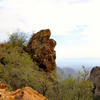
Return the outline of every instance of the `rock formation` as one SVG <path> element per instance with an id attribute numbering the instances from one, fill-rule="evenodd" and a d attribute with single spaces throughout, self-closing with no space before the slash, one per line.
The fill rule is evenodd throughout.
<path id="1" fill-rule="evenodd" d="M 0 83 L 0 100 L 49 100 L 47 99 L 36 91 L 29 87 L 24 87 L 26 88 L 19 89 L 14 92 L 9 92 L 8 89 L 7 85 L 3 84 Z"/>
<path id="2" fill-rule="evenodd" d="M 56 41 L 52 39 L 50 39 L 50 37 L 51 33 L 49 29 L 45 29 L 47 30 L 42 30 L 33 35 L 29 41 L 28 46 L 27 44 L 29 54 L 30 54 L 34 62 L 35 60 L 41 69 L 42 68 L 44 71 L 50 72 L 56 69 L 56 63 L 55 61 L 56 57 L 56 53 L 54 49 L 56 45 Z"/>
<path id="3" fill-rule="evenodd" d="M 91 70 L 89 80 L 93 82 L 94 84 L 94 91 L 95 95 L 99 95 L 100 97 L 100 66 L 97 66 L 95 67 Z"/>

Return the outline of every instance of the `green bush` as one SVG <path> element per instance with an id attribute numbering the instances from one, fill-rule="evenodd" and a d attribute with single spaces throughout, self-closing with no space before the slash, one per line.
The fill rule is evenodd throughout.
<path id="1" fill-rule="evenodd" d="M 3 69 L 3 73 L 1 72 L 0 74 L 2 74 L 2 81 L 11 86 L 13 88 L 11 89 L 16 89 L 20 88 L 24 86 L 30 86 L 32 83 L 33 79 L 31 77 L 34 73 L 35 66 L 36 68 L 37 66 L 32 60 L 29 55 L 22 50 L 22 48 L 18 47 L 13 47 L 15 48 L 11 48 L 7 49 L 7 51 L 3 53 L 3 57 L 4 57 L 6 63 L 5 65 L 1 64 L 0 63 L 0 68 Z M 23 51 L 23 53 L 20 52 Z"/>
<path id="2" fill-rule="evenodd" d="M 50 100 L 93 100 L 93 95 L 91 91 L 93 87 L 93 84 L 87 80 L 88 75 L 88 71 L 86 70 L 84 66 L 83 67 L 83 71 L 79 72 L 80 76 L 78 76 L 75 80 L 70 74 L 69 77 L 65 80 L 63 80 L 60 76 L 60 78 L 54 73 L 56 72 L 49 74 L 51 73 L 47 73 L 42 70 L 37 66 L 36 62 L 33 62 L 33 61 L 28 53 L 23 50 L 23 44 L 25 43 L 24 38 L 21 37 L 21 36 L 14 34 L 12 34 L 8 42 L 3 44 L 0 44 L 0 81 L 3 83 L 9 84 L 8 85 L 11 90 L 15 90 L 22 87 L 29 86 L 33 88 L 45 96 Z M 95 96 L 95 100 L 98 100 L 97 96 L 96 98 Z M 15 38 L 16 37 L 18 38 Z"/>
<path id="3" fill-rule="evenodd" d="M 91 91 L 93 87 L 93 83 L 89 82 L 87 78 L 88 77 L 88 73 L 89 73 L 85 68 L 83 65 L 83 71 L 81 71 L 80 70 L 79 75 L 77 78 L 73 78 L 70 74 L 70 77 L 69 78 L 65 80 L 61 80 L 60 83 L 61 97 L 62 99 L 60 100 L 93 100 L 93 93 Z"/>
<path id="4" fill-rule="evenodd" d="M 37 62 L 33 62 L 33 61 L 28 53 L 25 52 L 22 47 L 18 46 L 14 46 L 13 48 L 12 44 L 7 43 L 3 45 L 5 46 L 4 47 L 0 49 L 1 54 L 4 59 L 5 65 L 1 63 L 0 64 L 0 81 L 3 83 L 9 84 L 8 85 L 11 90 L 15 90 L 19 88 L 26 87 L 24 86 L 29 86 L 33 88 L 42 94 L 46 96 L 48 96 L 49 89 L 50 90 L 51 90 L 53 83 L 49 78 L 49 74 L 40 69 L 39 68 L 36 63 Z"/>
<path id="5" fill-rule="evenodd" d="M 20 46 L 26 45 L 25 44 L 27 40 L 26 34 L 23 32 L 18 31 L 13 33 L 9 36 L 9 41 L 7 42 L 10 42 L 13 46 L 17 46 L 15 45 Z"/>

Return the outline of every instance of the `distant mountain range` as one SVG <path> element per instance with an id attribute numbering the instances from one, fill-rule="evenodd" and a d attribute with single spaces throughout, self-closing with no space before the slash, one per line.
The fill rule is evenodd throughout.
<path id="1" fill-rule="evenodd" d="M 70 58 L 68 59 L 58 59 L 56 60 L 57 64 L 57 66 L 59 66 L 61 68 L 66 67 L 70 68 L 74 68 L 76 70 L 81 70 L 83 64 L 86 68 L 90 69 L 94 67 L 95 66 L 100 66 L 100 58 Z"/>
<path id="2" fill-rule="evenodd" d="M 73 77 L 77 77 L 79 75 L 78 72 L 81 71 L 82 71 L 82 66 L 86 66 L 84 67 L 89 71 L 95 66 L 100 66 L 100 58 L 71 58 L 73 59 L 69 58 L 71 59 L 57 59 L 57 70 L 58 74 L 62 76 L 64 79 L 67 78 L 68 78 L 69 74 L 72 74 Z"/>
<path id="3" fill-rule="evenodd" d="M 79 71 L 77 71 L 72 68 L 65 67 L 63 68 L 57 67 L 57 73 L 64 79 L 68 78 L 70 74 L 71 75 L 74 77 L 74 78 L 78 76 L 79 75 L 78 72 Z"/>

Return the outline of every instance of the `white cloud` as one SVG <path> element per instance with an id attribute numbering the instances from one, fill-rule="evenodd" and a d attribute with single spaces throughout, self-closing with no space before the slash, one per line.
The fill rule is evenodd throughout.
<path id="1" fill-rule="evenodd" d="M 90 17 L 88 18 L 84 16 L 85 14 L 88 15 L 83 11 L 87 11 L 87 13 L 91 12 L 87 10 L 88 5 L 80 4 L 82 5 L 70 5 L 67 3 L 53 3 L 47 2 L 44 0 L 42 0 L 46 2 L 39 2 L 41 1 L 39 0 L 10 0 L 6 1 L 6 0 L 0 4 L 4 7 L 5 7 L 5 11 L 3 12 L 2 13 L 0 17 L 0 21 L 4 22 L 2 27 L 6 26 L 4 27 L 6 28 L 8 23 L 9 26 L 9 24 L 12 25 L 7 28 L 8 29 L 22 28 L 24 30 L 30 30 L 34 29 L 38 30 L 44 28 L 50 28 L 52 29 L 54 34 L 67 34 L 67 32 L 69 29 L 69 27 L 73 28 L 72 27 L 77 24 L 87 24 L 84 22 L 89 22 L 86 20 L 90 19 Z M 27 23 L 22 23 L 20 22 L 20 18 L 24 20 Z M 48 1 L 50 0 L 47 0 Z"/>
<path id="2" fill-rule="evenodd" d="M 87 44 L 86 42 L 81 44 L 81 46 L 77 44 L 75 46 L 71 45 L 72 46 L 67 46 L 64 44 L 62 44 L 64 48 L 58 47 L 56 49 L 58 58 L 64 57 L 62 58 L 77 57 L 92 57 L 90 56 L 96 57 L 100 57 L 99 53 L 100 49 L 99 45 L 100 41 L 99 39 L 100 35 L 99 36 L 100 30 L 100 10 L 99 12 L 100 6 L 100 0 L 56 0 L 2 0 L 4 1 L 0 2 L 0 7 L 4 8 L 2 9 L 0 9 L 0 38 L 7 35 L 6 34 L 6 33 L 15 31 L 18 28 L 24 31 L 38 31 L 41 29 L 50 28 L 53 35 L 65 35 L 67 36 L 71 33 L 69 32 L 75 29 L 77 25 L 86 25 L 89 27 L 83 32 L 82 33 L 87 37 L 81 37 L 83 38 L 79 41 L 87 41 Z"/>

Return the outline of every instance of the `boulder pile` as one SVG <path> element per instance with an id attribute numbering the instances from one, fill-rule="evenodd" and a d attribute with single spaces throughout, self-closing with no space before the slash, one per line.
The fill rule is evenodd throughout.
<path id="1" fill-rule="evenodd" d="M 45 71 L 50 72 L 56 69 L 56 63 L 55 61 L 56 57 L 56 53 L 54 49 L 56 45 L 56 41 L 52 39 L 50 39 L 51 33 L 49 29 L 45 29 L 47 30 L 42 30 L 32 35 L 32 37 L 31 37 L 27 46 L 29 54 L 30 54 L 34 62 L 35 61 L 36 61 L 39 67 L 43 69 Z"/>

